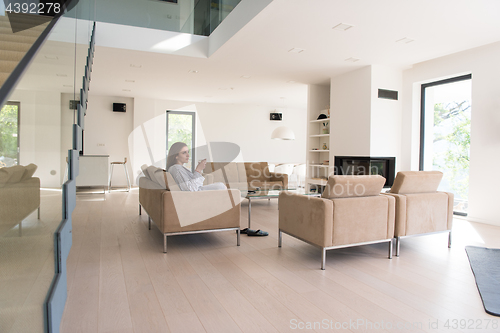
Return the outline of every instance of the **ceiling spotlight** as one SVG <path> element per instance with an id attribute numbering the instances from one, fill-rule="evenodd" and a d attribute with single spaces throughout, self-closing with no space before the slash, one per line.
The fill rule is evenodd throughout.
<path id="1" fill-rule="evenodd" d="M 135 80 L 126 79 L 125 82 L 134 83 L 135 83 Z"/>
<path id="2" fill-rule="evenodd" d="M 242 76 L 241 77 L 241 78 L 246 79 L 250 79 L 251 77 L 252 76 L 244 75 Z"/>
<path id="3" fill-rule="evenodd" d="M 74 86 L 72 85 L 65 84 L 64 86 L 63 84 L 63 87 L 67 87 L 71 88 Z"/>
<path id="4" fill-rule="evenodd" d="M 407 44 L 412 42 L 415 40 L 410 39 L 405 37 L 405 38 L 400 39 L 396 41 L 396 43 L 403 44 Z"/>
<path id="5" fill-rule="evenodd" d="M 290 84 L 296 83 L 296 81 L 290 80 L 286 82 Z"/>
<path id="6" fill-rule="evenodd" d="M 132 91 L 129 89 L 122 89 L 122 91 L 128 92 Z"/>
<path id="7" fill-rule="evenodd" d="M 135 68 L 142 68 L 142 65 L 130 64 L 130 67 Z"/>
<path id="8" fill-rule="evenodd" d="M 344 60 L 347 62 L 353 62 L 353 63 L 358 61 L 361 59 L 357 58 L 351 57 Z"/>
<path id="9" fill-rule="evenodd" d="M 299 48 L 293 48 L 291 49 L 287 52 L 292 53 L 300 53 L 306 50 Z"/>
<path id="10" fill-rule="evenodd" d="M 56 74 L 56 76 L 61 77 L 67 77 L 67 74 Z"/>
<path id="11" fill-rule="evenodd" d="M 188 73 L 190 73 L 194 74 L 198 73 L 198 70 L 189 70 Z"/>
<path id="12" fill-rule="evenodd" d="M 340 31 L 345 31 L 353 27 L 354 26 L 347 24 L 341 23 L 337 25 L 332 28 L 333 30 Z"/>

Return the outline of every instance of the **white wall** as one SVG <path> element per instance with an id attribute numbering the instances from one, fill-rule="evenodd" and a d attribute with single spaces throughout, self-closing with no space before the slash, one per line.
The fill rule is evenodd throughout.
<path id="1" fill-rule="evenodd" d="M 402 109 L 401 97 L 402 83 L 402 71 L 394 68 L 378 65 L 373 65 L 371 79 L 371 112 L 370 143 L 370 156 L 396 157 L 396 170 L 399 170 L 399 161 L 401 154 L 401 131 Z M 398 91 L 398 101 L 378 98 L 378 89 L 382 89 Z"/>
<path id="2" fill-rule="evenodd" d="M 134 103 L 132 98 L 89 95 L 87 111 L 85 118 L 84 145 L 84 155 L 109 155 L 109 161 L 123 161 L 126 156 L 128 160 L 127 165 L 129 174 L 131 174 L 132 168 L 130 161 L 128 138 L 133 129 L 134 107 Z M 113 186 L 126 186 L 127 184 L 124 172 L 122 166 L 115 166 L 114 169 L 112 182 Z M 112 103 L 126 103 L 126 112 L 113 112 Z"/>
<path id="3" fill-rule="evenodd" d="M 369 66 L 331 78 L 330 110 L 331 116 L 330 130 L 331 144 L 330 148 L 332 156 L 370 156 L 370 137 L 371 125 L 370 121 L 371 99 L 371 68 Z"/>
<path id="4" fill-rule="evenodd" d="M 202 146 L 208 142 L 223 141 L 237 144 L 241 150 L 240 159 L 246 161 L 266 161 L 272 163 L 305 163 L 306 131 L 306 110 L 287 107 L 277 111 L 283 113 L 283 122 L 269 121 L 269 114 L 276 108 L 264 106 L 200 103 L 134 98 L 134 117 L 133 132 L 129 139 L 131 151 L 133 151 L 133 167 L 134 181 L 140 171 L 140 166 L 144 164 L 154 164 L 160 167 L 165 167 L 166 138 L 165 120 L 166 110 L 176 110 L 195 111 L 197 115 L 197 146 Z M 294 132 L 297 139 L 292 141 L 270 140 L 271 133 L 277 126 L 289 126 Z"/>
<path id="5" fill-rule="evenodd" d="M 402 161 L 404 170 L 418 169 L 418 161 L 420 84 L 465 74 L 472 73 L 472 105 L 471 128 L 470 166 L 469 191 L 469 208 L 468 219 L 500 226 L 500 221 L 495 203 L 500 202 L 500 181 L 495 172 L 500 164 L 500 87 L 498 83 L 500 76 L 500 42 L 469 50 L 418 64 L 403 72 L 403 92 L 406 97 L 403 102 L 402 137 Z"/>
<path id="6" fill-rule="evenodd" d="M 35 91 L 15 90 L 8 100 L 20 102 L 20 159 L 19 164 L 25 165 L 33 163 L 38 166 L 35 176 L 40 178 L 42 187 L 56 188 L 60 188 L 61 162 L 61 94 L 57 92 L 43 92 Z"/>

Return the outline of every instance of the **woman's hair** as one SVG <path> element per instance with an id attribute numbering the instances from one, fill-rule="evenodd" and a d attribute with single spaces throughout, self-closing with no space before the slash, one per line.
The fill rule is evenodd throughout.
<path id="1" fill-rule="evenodd" d="M 176 157 L 182 149 L 186 146 L 187 146 L 185 143 L 181 142 L 177 142 L 172 145 L 168 151 L 168 154 L 166 168 L 167 172 L 172 165 L 178 164 L 177 163 Z"/>

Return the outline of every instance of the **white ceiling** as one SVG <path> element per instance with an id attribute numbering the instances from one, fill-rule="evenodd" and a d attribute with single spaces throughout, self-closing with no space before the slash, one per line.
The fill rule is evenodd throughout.
<path id="1" fill-rule="evenodd" d="M 274 0 L 212 55 L 207 58 L 128 50 L 110 47 L 97 47 L 91 84 L 91 93 L 102 95 L 153 98 L 218 103 L 237 103 L 263 105 L 277 107 L 305 107 L 307 100 L 307 84 L 327 84 L 331 77 L 372 64 L 386 65 L 404 69 L 417 63 L 487 44 L 500 41 L 500 1 L 496 0 L 324 0 Z M 354 26 L 344 32 L 331 29 L 340 22 Z M 395 42 L 406 37 L 415 41 L 405 44 Z M 122 36 L 124 42 L 134 44 L 129 34 Z M 299 53 L 287 52 L 293 48 L 305 49 Z M 344 60 L 353 57 L 361 60 L 353 63 Z M 141 68 L 130 67 L 138 64 Z"/>

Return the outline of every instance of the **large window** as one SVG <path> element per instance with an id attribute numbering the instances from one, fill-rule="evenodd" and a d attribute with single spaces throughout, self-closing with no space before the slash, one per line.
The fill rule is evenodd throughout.
<path id="1" fill-rule="evenodd" d="M 468 206 L 469 163 L 470 151 L 470 130 L 472 105 L 471 100 L 471 74 L 422 85 L 421 118 L 420 170 L 438 170 L 443 172 L 444 176 L 439 188 L 440 191 L 453 192 L 455 197 L 454 208 L 455 214 L 466 215 Z"/>
<path id="2" fill-rule="evenodd" d="M 8 102 L 0 109 L 0 167 L 7 167 L 19 164 L 19 135 L 20 103 Z"/>
<path id="3" fill-rule="evenodd" d="M 167 135 L 167 157 L 168 155 L 168 151 L 174 142 L 184 142 L 190 150 L 190 159 L 186 167 L 194 171 L 195 163 L 192 161 L 196 161 L 195 152 L 195 131 L 195 112 L 181 111 L 167 111 L 166 123 Z"/>

